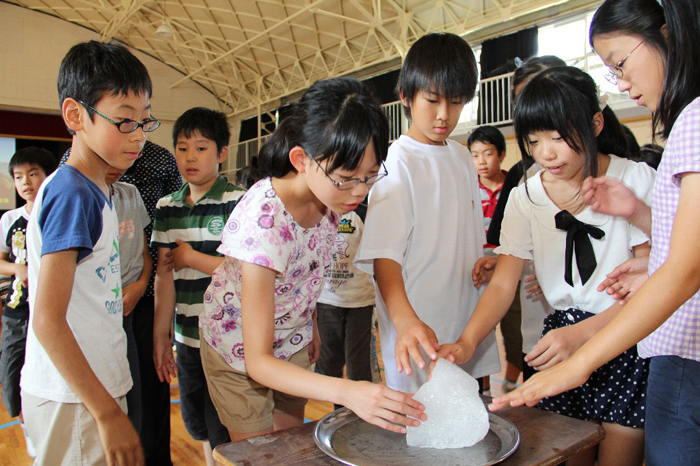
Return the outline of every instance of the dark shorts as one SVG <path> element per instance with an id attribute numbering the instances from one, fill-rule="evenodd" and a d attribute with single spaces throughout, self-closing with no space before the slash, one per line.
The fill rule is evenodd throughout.
<path id="1" fill-rule="evenodd" d="M 647 466 L 680 466 L 700 464 L 700 362 L 675 356 L 657 356 L 651 358 L 650 369 L 647 392 L 647 403 L 645 433 L 645 461 Z"/>
<path id="2" fill-rule="evenodd" d="M 2 401 L 9 414 L 10 417 L 20 416 L 21 408 L 20 385 L 20 373 L 25 361 L 25 353 L 28 324 L 28 319 L 19 319 L 2 315 L 2 332 L 0 362 L 0 384 L 2 384 Z"/>
<path id="3" fill-rule="evenodd" d="M 195 348 L 176 342 L 178 378 L 180 393 L 180 401 L 183 420 L 187 431 L 195 440 L 202 441 L 208 440 L 213 448 L 223 443 L 230 442 L 228 431 L 223 425 L 211 400 L 201 362 L 199 348 Z"/>
<path id="4" fill-rule="evenodd" d="M 555 396 L 543 399 L 536 407 L 582 420 L 595 420 L 631 427 L 643 427 L 645 422 L 646 391 L 648 374 L 649 360 L 638 357 L 637 351 L 635 346 L 596 370 L 583 385 Z M 563 311 L 555 311 L 545 318 L 543 335 L 551 330 L 575 324 L 595 315 L 594 314 L 574 309 Z"/>

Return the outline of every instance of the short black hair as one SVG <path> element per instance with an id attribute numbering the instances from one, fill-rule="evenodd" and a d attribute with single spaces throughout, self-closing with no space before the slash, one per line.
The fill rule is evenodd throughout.
<path id="1" fill-rule="evenodd" d="M 386 160 L 389 140 L 389 124 L 380 104 L 364 84 L 354 78 L 339 77 L 315 82 L 298 102 L 293 103 L 290 113 L 280 124 L 261 149 L 259 155 L 260 177 L 270 176 L 279 178 L 295 170 L 289 159 L 289 152 L 296 146 L 302 147 L 308 155 L 319 161 L 328 159 L 327 172 L 332 173 L 335 169 L 355 170 L 361 161 L 368 144 L 373 144 L 377 165 Z"/>
<path id="2" fill-rule="evenodd" d="M 431 33 L 422 37 L 413 44 L 409 50 L 403 63 L 398 80 L 397 87 L 400 96 L 404 96 L 409 105 L 420 91 L 434 92 L 448 99 L 464 98 L 467 103 L 472 100 L 475 94 L 478 80 L 478 73 L 476 61 L 473 51 L 467 42 L 459 36 L 449 33 Z M 403 106 L 407 118 L 411 118 L 410 107 Z"/>
<path id="3" fill-rule="evenodd" d="M 515 89 L 522 84 L 523 85 L 530 81 L 534 76 L 547 69 L 559 66 L 566 66 L 566 62 L 562 59 L 553 55 L 543 55 L 545 56 L 532 57 L 523 62 L 522 65 L 515 70 L 512 80 L 512 99 L 515 100 Z"/>
<path id="4" fill-rule="evenodd" d="M 660 164 L 664 149 L 661 145 L 653 144 L 645 144 L 641 146 L 638 156 L 636 160 L 640 162 L 643 162 L 655 169 L 658 169 L 659 164 Z"/>
<path id="5" fill-rule="evenodd" d="M 8 169 L 10 175 L 14 177 L 14 169 L 21 165 L 35 165 L 41 168 L 46 176 L 50 175 L 57 167 L 57 161 L 55 155 L 46 149 L 32 146 L 18 150 L 12 157 L 9 162 Z"/>
<path id="6" fill-rule="evenodd" d="M 198 133 L 205 138 L 214 141 L 217 147 L 217 154 L 220 154 L 223 148 L 229 145 L 231 134 L 228 121 L 225 114 L 221 112 L 203 107 L 194 107 L 184 112 L 175 122 L 172 132 L 173 146 L 176 147 L 178 138 L 182 136 L 189 138 Z"/>
<path id="7" fill-rule="evenodd" d="M 250 164 L 236 171 L 235 176 L 235 183 L 236 185 L 245 189 L 250 189 L 256 182 L 260 180 L 260 175 L 258 167 L 258 157 L 254 155 L 251 159 Z"/>
<path id="8" fill-rule="evenodd" d="M 123 96 L 131 92 L 137 95 L 146 95 L 149 99 L 152 95 L 152 82 L 147 70 L 143 64 L 124 46 L 117 44 L 107 44 L 92 40 L 74 45 L 64 57 L 59 69 L 57 84 L 60 108 L 67 97 L 81 101 L 88 106 L 94 107 L 106 94 L 116 96 Z M 86 108 L 90 117 L 94 119 L 94 112 Z"/>
<path id="9" fill-rule="evenodd" d="M 623 157 L 629 157 L 627 142 L 619 121 L 607 106 L 602 112 L 604 120 L 603 128 L 596 138 L 592 117 L 600 111 L 599 96 L 596 84 L 588 74 L 576 67 L 566 66 L 551 68 L 536 75 L 524 88 L 515 102 L 514 125 L 518 145 L 523 157 L 523 163 L 526 171 L 534 162 L 530 151 L 529 134 L 539 131 L 556 131 L 571 148 L 585 157 L 584 176 L 598 176 L 597 153 L 614 154 Z"/>
<path id="10" fill-rule="evenodd" d="M 467 146 L 471 151 L 471 147 L 474 142 L 480 142 L 493 145 L 496 149 L 499 156 L 506 151 L 506 144 L 504 136 L 497 127 L 485 125 L 487 126 L 480 126 L 473 130 L 469 136 Z"/>

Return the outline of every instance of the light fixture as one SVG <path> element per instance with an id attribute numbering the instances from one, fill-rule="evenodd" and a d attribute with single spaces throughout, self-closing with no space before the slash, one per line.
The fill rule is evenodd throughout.
<path id="1" fill-rule="evenodd" d="M 164 19 L 160 25 L 157 29 L 155 33 L 157 36 L 165 38 L 169 38 L 173 36 L 173 31 L 165 19 Z"/>

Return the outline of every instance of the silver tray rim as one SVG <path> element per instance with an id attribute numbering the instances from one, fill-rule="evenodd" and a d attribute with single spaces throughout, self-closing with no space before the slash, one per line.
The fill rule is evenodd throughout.
<path id="1" fill-rule="evenodd" d="M 319 449 L 328 456 L 348 466 L 358 466 L 338 454 L 333 448 L 330 441 L 334 433 L 342 427 L 350 423 L 358 421 L 365 422 L 354 413 L 346 408 L 341 408 L 324 416 L 319 420 L 314 428 L 314 441 Z M 489 411 L 489 420 L 490 426 L 489 430 L 498 435 L 493 429 L 493 424 L 499 425 L 507 430 L 511 430 L 513 434 L 513 439 L 512 444 L 503 445 L 498 456 L 488 463 L 484 463 L 477 466 L 490 466 L 501 462 L 513 454 L 519 446 L 521 438 L 519 430 L 511 421 Z M 330 435 L 324 435 L 325 431 L 330 431 Z M 328 438 L 328 442 L 323 440 Z"/>

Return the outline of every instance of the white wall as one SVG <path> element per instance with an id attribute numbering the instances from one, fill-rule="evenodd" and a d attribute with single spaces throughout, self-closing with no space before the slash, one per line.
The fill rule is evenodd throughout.
<path id="1" fill-rule="evenodd" d="M 99 40 L 99 35 L 79 26 L 41 13 L 5 3 L 0 3 L 0 29 L 4 38 L 0 43 L 0 108 L 32 112 L 60 114 L 56 86 L 56 79 L 61 60 L 73 44 L 89 40 Z M 144 63 L 153 81 L 154 89 L 152 100 L 153 115 L 163 122 L 160 128 L 150 135 L 149 139 L 167 148 L 172 149 L 171 135 L 172 125 L 179 115 L 191 107 L 202 106 L 224 111 L 213 95 L 191 81 L 187 81 L 170 90 L 170 85 L 182 78 L 182 74 L 154 59 L 132 49 L 135 55 Z M 233 142 L 238 140 L 238 122 L 232 122 Z"/>

